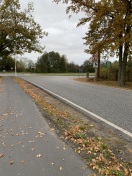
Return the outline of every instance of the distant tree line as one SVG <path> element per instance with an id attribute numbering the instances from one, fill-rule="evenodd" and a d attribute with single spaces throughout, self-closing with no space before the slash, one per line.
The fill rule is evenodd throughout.
<path id="1" fill-rule="evenodd" d="M 93 68 L 93 64 L 91 60 L 92 59 L 85 60 L 83 64 L 80 67 L 79 65 L 72 62 L 69 63 L 68 60 L 65 55 L 61 55 L 57 52 L 52 51 L 50 52 L 44 52 L 38 59 L 36 63 L 35 63 L 31 60 L 26 58 L 22 58 L 18 60 L 16 60 L 17 72 L 26 72 L 35 73 L 33 72 L 40 73 L 77 73 L 81 71 L 81 73 L 87 73 L 87 72 L 91 73 L 95 72 L 95 68 Z M 119 63 L 120 62 L 116 61 L 108 65 L 106 64 L 107 62 L 103 60 L 102 62 L 101 60 L 100 71 L 100 78 L 102 79 L 113 80 L 117 81 L 118 79 Z M 14 72 L 15 63 L 15 59 L 10 56 L 6 56 L 2 58 L 0 58 L 0 69 L 1 73 L 3 71 Z M 132 61 L 130 58 L 127 63 L 126 72 L 126 81 L 132 81 Z"/>
<path id="2" fill-rule="evenodd" d="M 27 72 L 46 73 L 77 73 L 79 72 L 79 68 L 82 68 L 82 71 L 85 72 L 94 72 L 94 69 L 91 62 L 88 60 L 86 60 L 80 67 L 79 65 L 74 63 L 75 62 L 68 62 L 68 60 L 65 55 L 61 55 L 57 52 L 52 51 L 50 52 L 45 52 L 38 58 L 36 63 L 33 63 L 33 61 L 29 59 L 25 58 L 17 59 L 16 58 L 17 72 Z M 5 56 L 1 58 L 0 59 L 0 69 L 1 73 L 3 70 L 9 71 L 7 72 L 12 72 L 14 71 L 15 63 L 15 58 L 14 58 L 10 56 Z"/>
<path id="3" fill-rule="evenodd" d="M 74 73 L 78 72 L 79 68 L 79 65 L 74 63 L 75 62 L 68 63 L 68 61 L 65 55 L 61 55 L 57 52 L 51 51 L 50 53 L 46 52 L 39 58 L 38 59 L 36 65 L 36 72 L 41 73 L 64 73 L 69 72 Z"/>

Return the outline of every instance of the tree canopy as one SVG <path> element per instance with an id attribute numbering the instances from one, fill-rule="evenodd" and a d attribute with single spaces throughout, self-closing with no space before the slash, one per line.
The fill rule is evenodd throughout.
<path id="1" fill-rule="evenodd" d="M 87 31 L 85 38 L 84 36 L 85 41 L 85 45 L 88 47 L 85 51 L 93 54 L 97 53 L 98 49 L 102 53 L 106 53 L 111 56 L 116 54 L 118 56 L 119 60 L 119 65 L 118 82 L 121 87 L 125 84 L 125 75 L 126 67 L 128 59 L 132 56 L 132 1 L 130 0 L 101 0 L 97 1 L 93 0 L 63 0 L 61 1 L 64 3 L 70 3 L 67 9 L 67 14 L 70 10 L 71 11 L 75 13 L 79 13 L 81 11 L 85 12 L 85 14 L 84 18 L 80 19 L 78 26 L 81 25 L 88 23 L 88 33 Z M 53 0 L 57 3 L 62 0 L 60 0 Z"/>
<path id="2" fill-rule="evenodd" d="M 52 52 L 47 53 L 49 52 L 45 52 L 40 58 L 39 57 L 37 62 L 36 64 L 36 68 L 37 72 L 46 73 L 63 73 L 67 71 L 67 61 L 66 56 L 62 55 L 62 57 L 58 52 L 50 51 Z"/>
<path id="3" fill-rule="evenodd" d="M 39 41 L 43 36 L 47 35 L 47 33 L 42 31 L 41 26 L 35 22 L 33 17 L 32 15 L 33 7 L 32 3 L 29 3 L 24 11 L 21 11 L 19 0 L 3 0 L 0 5 L 0 57 L 7 55 L 14 54 L 22 54 L 25 52 L 29 52 L 33 51 L 40 52 L 44 49 L 43 48 L 40 44 Z"/>

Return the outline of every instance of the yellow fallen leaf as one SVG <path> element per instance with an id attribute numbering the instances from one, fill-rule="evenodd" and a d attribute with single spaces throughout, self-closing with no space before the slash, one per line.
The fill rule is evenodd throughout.
<path id="1" fill-rule="evenodd" d="M 52 132 L 56 130 L 53 128 L 49 130 Z"/>
<path id="2" fill-rule="evenodd" d="M 4 156 L 4 154 L 0 154 L 0 158 Z"/>
<path id="3" fill-rule="evenodd" d="M 34 143 L 36 141 L 29 141 L 29 143 Z"/>
<path id="4" fill-rule="evenodd" d="M 38 132 L 38 134 L 42 135 L 46 135 L 44 133 L 40 132 Z"/>
<path id="5" fill-rule="evenodd" d="M 14 164 L 14 161 L 10 161 L 10 165 Z"/>
<path id="6" fill-rule="evenodd" d="M 40 158 L 41 156 L 41 154 L 36 155 L 37 158 Z"/>
<path id="7" fill-rule="evenodd" d="M 66 147 L 63 147 L 63 150 L 66 150 Z"/>
<path id="8" fill-rule="evenodd" d="M 36 148 L 31 148 L 32 151 L 36 150 L 34 149 Z"/>
<path id="9" fill-rule="evenodd" d="M 60 172 L 62 169 L 62 167 L 60 167 Z"/>
<path id="10" fill-rule="evenodd" d="M 24 163 L 24 161 L 20 161 L 20 163 Z"/>
<path id="11" fill-rule="evenodd" d="M 18 144 L 22 144 L 21 140 Z"/>

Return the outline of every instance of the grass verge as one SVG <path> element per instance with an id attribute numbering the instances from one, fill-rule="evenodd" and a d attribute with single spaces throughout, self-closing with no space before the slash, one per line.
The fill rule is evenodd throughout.
<path id="1" fill-rule="evenodd" d="M 126 82 L 126 85 L 123 87 L 119 87 L 117 83 L 117 81 L 113 81 L 101 80 L 102 79 L 98 80 L 95 84 L 94 81 L 94 79 L 89 79 L 88 81 L 88 78 L 75 78 L 74 80 L 82 82 L 91 83 L 93 84 L 106 86 L 113 87 L 117 88 L 124 89 L 132 90 L 132 82 Z"/>

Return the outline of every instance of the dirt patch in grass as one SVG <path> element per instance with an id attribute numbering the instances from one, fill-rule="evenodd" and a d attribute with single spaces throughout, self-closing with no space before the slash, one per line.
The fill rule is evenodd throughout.
<path id="1" fill-rule="evenodd" d="M 102 79 L 98 80 L 95 84 L 94 81 L 94 79 L 82 78 L 75 78 L 74 80 L 82 82 L 90 83 L 93 84 L 106 86 L 113 87 L 117 88 L 124 89 L 132 90 L 132 82 L 126 82 L 126 85 L 123 87 L 119 87 L 117 83 L 117 81 L 113 81 L 101 80 Z"/>
<path id="2" fill-rule="evenodd" d="M 33 99 L 35 101 L 43 116 L 51 127 L 51 130 L 55 131 L 58 135 L 64 141 L 74 149 L 85 161 L 88 167 L 90 167 L 94 170 L 97 175 L 118 176 L 132 176 L 132 139 L 127 137 L 123 135 L 118 131 L 112 129 L 107 125 L 94 120 L 74 109 L 64 103 L 53 97 L 49 95 L 42 90 L 36 87 L 21 79 L 15 78 L 15 79 L 20 85 Z"/>

